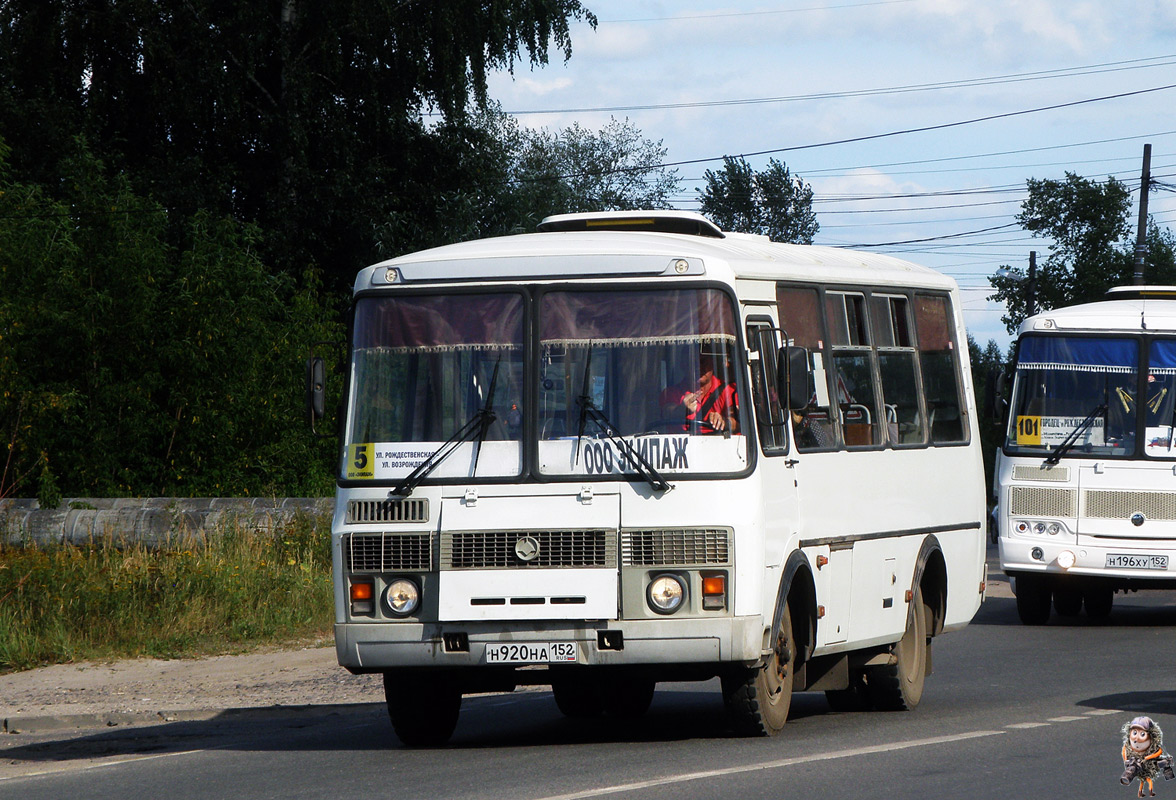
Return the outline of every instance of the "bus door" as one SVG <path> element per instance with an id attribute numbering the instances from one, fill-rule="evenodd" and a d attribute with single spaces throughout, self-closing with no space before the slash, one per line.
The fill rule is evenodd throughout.
<path id="1" fill-rule="evenodd" d="M 795 541 L 799 531 L 799 521 L 797 461 L 789 451 L 787 414 L 779 393 L 776 356 L 781 343 L 780 330 L 768 316 L 749 316 L 747 326 L 752 397 L 761 457 L 757 473 L 760 477 L 765 541 L 765 566 L 769 571 L 767 593 L 772 594 L 778 585 L 779 571 L 787 555 L 786 549 L 790 540 Z M 775 584 L 771 580 L 772 575 L 776 576 Z"/>

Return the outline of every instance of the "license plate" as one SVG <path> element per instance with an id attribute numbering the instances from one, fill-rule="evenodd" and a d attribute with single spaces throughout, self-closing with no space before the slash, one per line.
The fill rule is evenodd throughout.
<path id="1" fill-rule="evenodd" d="M 1166 570 L 1168 566 L 1168 555 L 1140 555 L 1107 553 L 1106 558 L 1106 568 L 1118 568 L 1152 570 Z"/>
<path id="2" fill-rule="evenodd" d="M 544 643 L 540 642 L 511 642 L 488 644 L 485 649 L 485 663 L 492 664 L 545 663 L 575 662 L 577 658 L 577 645 L 573 642 Z"/>

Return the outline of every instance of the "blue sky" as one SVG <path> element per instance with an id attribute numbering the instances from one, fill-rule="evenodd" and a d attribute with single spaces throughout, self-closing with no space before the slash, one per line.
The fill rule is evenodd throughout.
<path id="1" fill-rule="evenodd" d="M 531 71 L 524 67 L 491 76 L 490 94 L 526 126 L 556 129 L 575 123 L 598 130 L 612 117 L 630 120 L 649 139 L 662 141 L 669 162 L 694 161 L 677 167 L 684 188 L 674 205 L 694 211 L 704 171 L 720 166 L 722 155 L 744 155 L 758 169 L 774 156 L 812 186 L 820 231 L 814 243 L 857 247 L 917 261 L 954 276 L 963 290 L 966 325 L 979 342 L 1009 343 L 986 278 L 1002 265 L 1025 267 L 1030 249 L 1044 259 L 1049 242 L 1029 236 L 1014 223 L 1029 178 L 1062 178 L 1067 170 L 1100 181 L 1112 174 L 1138 194 L 1143 144 L 1152 143 L 1152 177 L 1176 188 L 1176 2 L 1169 0 L 794 0 L 762 3 L 647 0 L 585 0 L 600 21 L 597 29 L 573 25 L 573 58 Z M 1160 226 L 1176 227 L 1176 191 L 1152 192 L 1148 208 Z"/>

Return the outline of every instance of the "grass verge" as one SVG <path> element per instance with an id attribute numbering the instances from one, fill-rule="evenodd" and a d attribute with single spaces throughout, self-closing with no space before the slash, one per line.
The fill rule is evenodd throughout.
<path id="1" fill-rule="evenodd" d="M 331 632 L 332 608 L 329 519 L 303 514 L 269 532 L 230 522 L 214 531 L 186 536 L 168 548 L 151 548 L 109 536 L 83 545 L 15 546 L 0 544 L 0 672 L 27 669 L 54 663 L 141 657 L 171 658 L 241 651 L 267 645 L 324 638 Z"/>

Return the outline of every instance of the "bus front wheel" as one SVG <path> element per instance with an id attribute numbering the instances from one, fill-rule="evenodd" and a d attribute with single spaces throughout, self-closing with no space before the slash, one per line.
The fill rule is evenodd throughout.
<path id="1" fill-rule="evenodd" d="M 426 675 L 410 676 L 386 671 L 383 676 L 387 708 L 394 729 L 401 742 L 409 747 L 438 747 L 448 741 L 456 727 L 462 698 L 461 687 L 447 675 Z"/>
<path id="2" fill-rule="evenodd" d="M 1015 592 L 1018 615 L 1022 623 L 1028 625 L 1043 625 L 1047 623 L 1050 615 L 1052 596 L 1052 592 L 1043 577 L 1031 574 L 1023 574 L 1017 576 L 1015 580 Z"/>
<path id="3" fill-rule="evenodd" d="M 761 667 L 723 676 L 722 683 L 724 700 L 736 732 L 746 736 L 774 736 L 783 728 L 789 712 L 797 657 L 797 646 L 793 636 L 793 629 L 789 605 L 786 600 L 773 639 L 771 652 Z"/>

